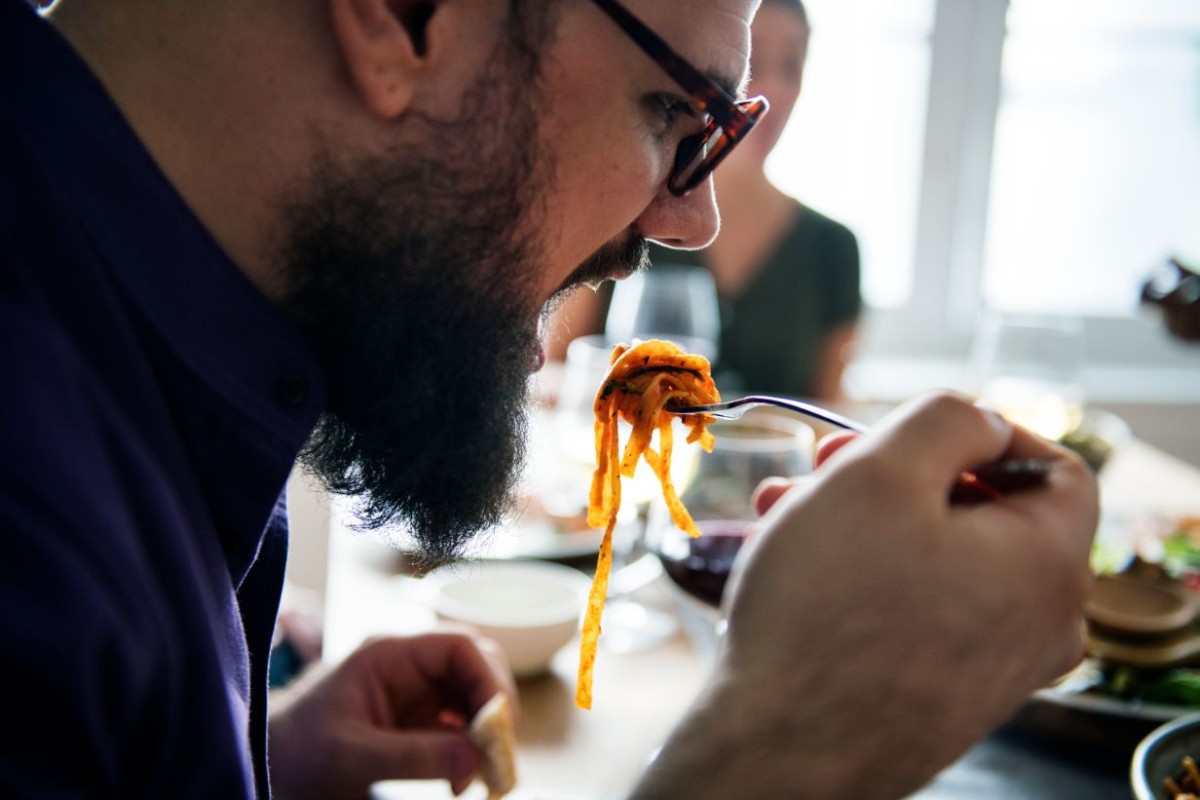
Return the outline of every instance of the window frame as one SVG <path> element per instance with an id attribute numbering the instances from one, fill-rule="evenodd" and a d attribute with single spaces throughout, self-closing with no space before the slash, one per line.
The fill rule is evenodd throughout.
<path id="1" fill-rule="evenodd" d="M 937 385 L 970 389 L 969 360 L 973 333 L 983 309 L 983 274 L 993 149 L 1000 96 L 1008 0 L 937 0 L 933 30 L 912 288 L 907 304 L 894 308 L 872 308 L 864 319 L 864 338 L 848 376 L 851 394 L 870 398 L 898 399 Z M 1087 348 L 1084 382 L 1089 399 L 1095 402 L 1197 402 L 1200 398 L 1200 348 L 1171 340 L 1156 317 L 1082 316 Z"/>

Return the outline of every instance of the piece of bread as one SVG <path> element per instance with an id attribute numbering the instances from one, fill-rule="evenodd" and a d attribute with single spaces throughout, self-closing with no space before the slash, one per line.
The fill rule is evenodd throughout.
<path id="1" fill-rule="evenodd" d="M 513 717 L 507 696 L 497 692 L 476 714 L 469 727 L 468 736 L 482 754 L 481 778 L 489 792 L 489 800 L 499 800 L 513 789 L 517 780 L 515 758 L 516 744 Z"/>

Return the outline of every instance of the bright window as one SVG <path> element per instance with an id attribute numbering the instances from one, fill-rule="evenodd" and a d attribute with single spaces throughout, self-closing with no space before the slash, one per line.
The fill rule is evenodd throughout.
<path id="1" fill-rule="evenodd" d="M 1149 269 L 1173 254 L 1194 261 L 1200 249 L 1200 4 L 1193 0 L 1092 0 L 1083 7 L 1075 0 L 1011 0 L 1004 51 L 1001 100 L 997 118 L 982 292 L 988 306 L 1010 311 L 1066 311 L 1086 315 L 1129 316 L 1136 310 L 1139 288 Z"/>
<path id="2" fill-rule="evenodd" d="M 862 250 L 867 330 L 851 375 L 851 391 L 864 396 L 904 396 L 932 385 L 959 385 L 978 324 L 988 310 L 1065 314 L 1078 317 L 1086 342 L 1085 374 L 1090 398 L 1192 402 L 1200 395 L 1200 349 L 1170 340 L 1157 318 L 1138 309 L 1139 285 L 1150 270 L 1172 255 L 1200 264 L 1200 13 L 1198 0 L 805 0 L 814 29 L 805 84 L 794 118 L 767 168 L 773 180 L 790 194 L 852 227 Z"/>
<path id="3" fill-rule="evenodd" d="M 813 31 L 802 93 L 790 123 L 768 163 L 768 174 L 783 190 L 852 228 L 858 236 L 864 271 L 864 294 L 872 307 L 897 307 L 909 301 L 914 279 L 913 264 L 930 59 L 930 36 L 934 19 L 934 0 L 805 0 Z"/>

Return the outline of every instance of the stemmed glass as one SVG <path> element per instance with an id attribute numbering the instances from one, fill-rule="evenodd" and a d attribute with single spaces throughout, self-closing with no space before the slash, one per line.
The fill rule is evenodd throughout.
<path id="1" fill-rule="evenodd" d="M 686 351 L 703 355 L 711 361 L 717 360 L 720 331 L 719 304 L 713 278 L 706 268 L 662 262 L 615 285 L 605 324 L 605 335 L 610 342 L 630 342 L 636 338 L 644 339 L 659 338 L 673 341 Z"/>
<path id="2" fill-rule="evenodd" d="M 1051 440 L 1058 440 L 1077 426 L 1083 417 L 1084 393 L 1082 379 L 1084 348 L 1081 321 L 1076 317 L 1043 315 L 1039 316 L 993 314 L 983 317 L 973 344 L 973 357 L 979 377 L 979 398 L 981 403 L 992 407 L 1011 419 Z"/>

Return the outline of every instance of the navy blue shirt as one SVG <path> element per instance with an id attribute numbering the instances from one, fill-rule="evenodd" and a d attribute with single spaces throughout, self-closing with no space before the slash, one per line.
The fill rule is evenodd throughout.
<path id="1" fill-rule="evenodd" d="M 0 691 L 0 797 L 224 798 L 267 797 L 265 726 L 267 658 L 286 556 L 287 530 L 281 495 L 286 477 L 324 402 L 323 380 L 302 342 L 226 256 L 168 183 L 97 80 L 61 37 L 21 0 L 0 0 Z"/>

